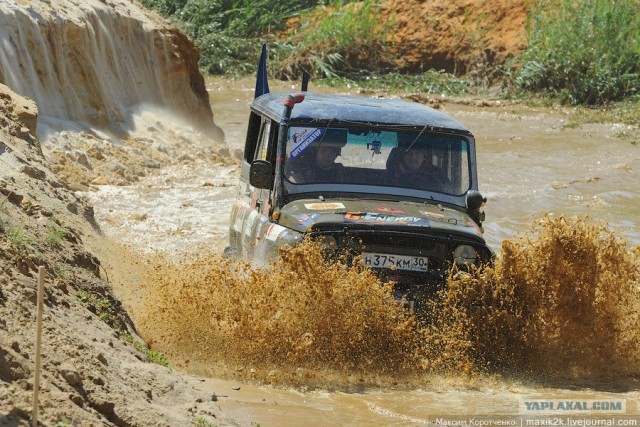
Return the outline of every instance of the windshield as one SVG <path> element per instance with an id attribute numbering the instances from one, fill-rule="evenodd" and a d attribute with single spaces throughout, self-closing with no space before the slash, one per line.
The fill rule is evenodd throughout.
<path id="1" fill-rule="evenodd" d="M 454 195 L 463 195 L 470 187 L 469 157 L 469 141 L 462 136 L 415 131 L 395 130 L 370 130 L 361 128 L 303 127 L 289 127 L 289 132 L 286 152 L 285 177 L 291 182 L 297 184 L 323 183 L 372 185 L 426 190 Z"/>

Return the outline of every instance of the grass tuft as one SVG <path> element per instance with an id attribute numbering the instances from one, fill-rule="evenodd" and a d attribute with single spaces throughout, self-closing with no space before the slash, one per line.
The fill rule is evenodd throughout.
<path id="1" fill-rule="evenodd" d="M 276 50 L 276 60 L 279 64 L 277 74 L 281 78 L 297 79 L 305 72 L 318 77 L 335 77 L 366 69 L 378 70 L 391 69 L 392 62 L 387 50 L 392 44 L 392 36 L 395 25 L 394 19 L 384 23 L 380 17 L 380 5 L 376 2 L 369 0 L 357 2 L 334 0 L 329 7 L 319 8 L 302 15 L 300 20 L 303 24 L 283 43 L 279 44 Z"/>
<path id="2" fill-rule="evenodd" d="M 50 221 L 49 225 L 45 239 L 46 244 L 55 248 L 61 248 L 63 238 L 68 235 L 69 231 L 64 227 L 60 225 L 58 221 L 54 217 Z"/>

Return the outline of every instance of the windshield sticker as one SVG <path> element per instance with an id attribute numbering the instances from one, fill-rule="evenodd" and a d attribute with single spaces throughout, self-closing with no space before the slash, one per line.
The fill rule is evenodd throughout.
<path id="1" fill-rule="evenodd" d="M 423 218 L 410 216 L 394 216 L 375 213 L 349 212 L 344 215 L 344 219 L 348 222 L 384 223 L 429 225 L 429 221 Z"/>
<path id="2" fill-rule="evenodd" d="M 309 209 L 310 210 L 330 210 L 345 209 L 345 207 L 343 203 L 337 202 L 333 202 L 335 203 L 312 203 L 304 204 L 305 208 Z"/>
<path id="3" fill-rule="evenodd" d="M 290 157 L 294 158 L 301 154 L 307 147 L 324 135 L 325 129 L 323 128 L 303 128 L 290 128 L 290 140 L 292 144 L 292 149 Z"/>

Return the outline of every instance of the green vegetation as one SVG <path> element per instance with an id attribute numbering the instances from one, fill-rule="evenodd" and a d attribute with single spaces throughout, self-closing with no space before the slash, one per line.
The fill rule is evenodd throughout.
<path id="1" fill-rule="evenodd" d="M 585 106 L 580 106 L 574 109 L 570 117 L 570 124 L 575 127 L 585 123 L 623 123 L 630 126 L 618 132 L 616 136 L 621 139 L 629 142 L 634 145 L 640 144 L 640 96 L 635 96 L 616 103 L 598 108 L 593 108 Z"/>
<path id="2" fill-rule="evenodd" d="M 164 355 L 156 351 L 149 349 L 147 349 L 145 353 L 151 362 L 154 363 L 167 367 L 169 366 L 169 365 L 168 361 Z"/>
<path id="3" fill-rule="evenodd" d="M 152 362 L 163 366 L 168 367 L 169 365 L 168 361 L 164 355 L 156 351 L 150 349 L 142 342 L 134 338 L 133 335 L 126 330 L 121 328 L 117 328 L 116 330 L 121 337 L 127 342 L 134 346 L 138 350 L 146 355 L 148 359 Z"/>
<path id="4" fill-rule="evenodd" d="M 333 0 L 331 6 L 301 15 L 300 25 L 294 34 L 276 43 L 275 56 L 279 76 L 298 80 L 304 71 L 314 76 L 325 77 L 349 76 L 349 74 L 367 69 L 378 72 L 393 68 L 392 59 L 388 54 L 386 48 L 392 44 L 391 37 L 395 24 L 393 19 L 385 24 L 379 13 L 380 6 L 372 0 L 356 2 Z"/>
<path id="5" fill-rule="evenodd" d="M 0 230 L 6 237 L 11 245 L 20 252 L 26 254 L 32 253 L 40 258 L 42 254 L 40 250 L 37 246 L 33 237 L 26 231 L 24 224 L 17 225 L 9 218 L 4 218 L 0 217 Z"/>
<path id="6" fill-rule="evenodd" d="M 72 425 L 72 420 L 69 418 L 63 415 L 57 419 L 53 427 L 63 427 Z"/>
<path id="7" fill-rule="evenodd" d="M 254 73 L 259 56 L 261 43 L 269 41 L 271 46 L 270 55 L 276 75 L 298 79 L 303 71 L 319 76 L 336 76 L 336 70 L 350 70 L 363 61 L 388 63 L 383 57 L 384 47 L 393 27 L 393 21 L 379 29 L 378 4 L 371 0 L 357 2 L 338 0 L 323 1 L 299 0 L 280 2 L 264 0 L 141 0 L 144 5 L 155 9 L 176 22 L 186 33 L 192 37 L 201 50 L 200 66 L 207 74 L 223 74 L 237 76 Z M 286 33 L 288 19 L 300 19 L 300 29 L 290 34 Z M 311 19 L 309 14 L 314 11 L 323 19 Z"/>
<path id="8" fill-rule="evenodd" d="M 22 251 L 27 251 L 32 248 L 34 241 L 32 237 L 25 231 L 24 225 L 14 226 L 9 223 L 4 223 L 3 228 L 12 245 Z"/>
<path id="9" fill-rule="evenodd" d="M 531 9 L 529 19 L 529 44 L 523 55 L 507 63 L 491 64 L 460 78 L 433 69 L 414 75 L 399 74 L 396 70 L 392 37 L 396 25 L 393 16 L 381 16 L 380 4 L 372 0 L 293 0 L 285 3 L 266 0 L 142 0 L 143 5 L 156 9 L 173 21 L 195 40 L 201 51 L 201 67 L 204 73 L 238 76 L 254 74 L 262 42 L 269 42 L 269 75 L 279 78 L 298 80 L 304 72 L 329 85 L 349 85 L 376 90 L 422 92 L 455 95 L 466 93 L 482 93 L 500 83 L 503 98 L 542 96 L 570 104 L 604 105 L 640 94 L 640 4 L 638 0 L 593 1 L 589 0 L 541 0 Z M 461 33 L 482 56 L 485 48 L 485 15 L 475 18 L 477 31 Z M 625 123 L 636 124 L 639 108 L 637 99 L 626 106 Z"/>
<path id="10" fill-rule="evenodd" d="M 534 12 L 528 48 L 521 58 L 521 67 L 514 80 L 518 87 L 533 91 L 542 91 L 571 104 L 585 104 L 600 105 L 640 93 L 640 8 L 636 0 L 593 1 L 589 0 L 541 1 Z"/>
<path id="11" fill-rule="evenodd" d="M 205 73 L 214 74 L 242 75 L 254 72 L 259 55 L 259 45 L 271 36 L 271 31 L 283 30 L 285 21 L 301 12 L 322 3 L 321 1 L 305 0 L 292 0 L 285 2 L 277 2 L 266 0 L 142 0 L 142 4 L 160 11 L 165 16 L 175 21 L 188 35 L 192 37 L 200 48 L 202 57 L 200 64 Z"/>
<path id="12" fill-rule="evenodd" d="M 10 217 L 8 209 L 5 205 L 7 198 L 0 205 L 0 232 L 6 236 L 13 247 L 24 253 L 32 253 L 41 258 L 43 248 L 38 243 L 35 237 L 28 233 L 24 224 L 16 225 L 14 220 Z M 67 229 L 63 227 L 54 216 L 50 220 L 46 236 L 44 239 L 45 244 L 55 248 L 60 248 L 62 240 L 68 233 Z"/>
<path id="13" fill-rule="evenodd" d="M 50 221 L 49 225 L 45 239 L 45 243 L 55 248 L 60 248 L 62 243 L 62 239 L 70 232 L 66 228 L 62 226 L 56 218 L 52 217 Z"/>
<path id="14" fill-rule="evenodd" d="M 99 295 L 95 295 L 85 290 L 81 290 L 77 293 L 76 297 L 79 301 L 90 305 L 91 311 L 99 316 L 100 320 L 112 326 L 117 323 L 117 317 L 114 311 L 114 309 L 109 298 Z"/>
<path id="15" fill-rule="evenodd" d="M 194 424 L 195 425 L 201 427 L 214 427 L 217 425 L 210 422 L 206 419 L 203 417 L 196 417 L 193 422 Z"/>

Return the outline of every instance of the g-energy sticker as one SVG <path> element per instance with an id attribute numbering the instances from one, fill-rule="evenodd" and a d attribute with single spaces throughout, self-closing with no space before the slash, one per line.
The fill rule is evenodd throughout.
<path id="1" fill-rule="evenodd" d="M 324 135 L 325 129 L 321 128 L 293 127 L 290 130 L 290 140 L 292 145 L 292 149 L 290 157 L 294 158 L 301 154 L 307 147 Z"/>
<path id="2" fill-rule="evenodd" d="M 420 217 L 406 216 L 394 216 L 375 213 L 349 212 L 344 215 L 345 220 L 351 222 L 383 223 L 414 224 L 427 221 Z"/>

